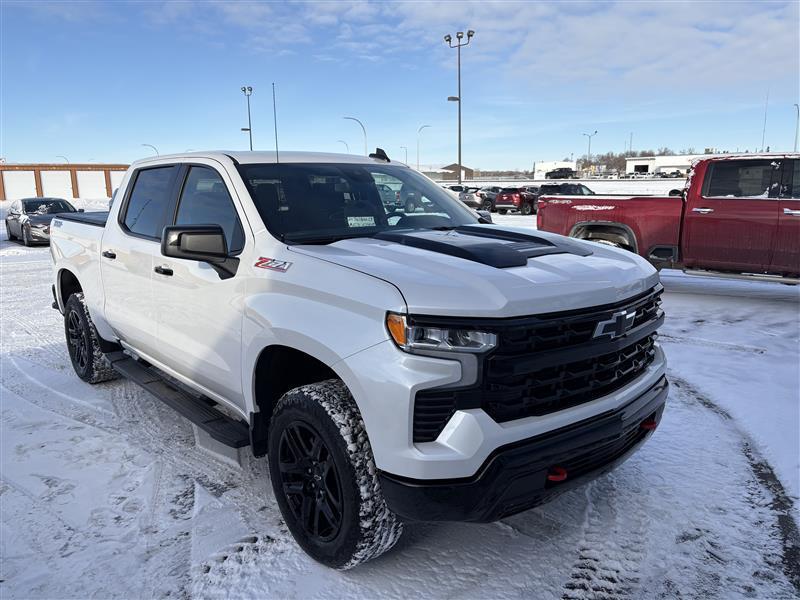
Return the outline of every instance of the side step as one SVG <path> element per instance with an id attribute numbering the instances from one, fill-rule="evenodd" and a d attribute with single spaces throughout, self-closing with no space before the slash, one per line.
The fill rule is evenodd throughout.
<path id="1" fill-rule="evenodd" d="M 250 445 L 249 426 L 242 421 L 231 418 L 215 408 L 215 403 L 209 399 L 202 396 L 194 396 L 180 389 L 164 378 L 154 370 L 145 366 L 137 360 L 122 352 L 114 352 L 105 355 L 115 370 L 140 386 L 206 432 L 216 441 L 233 448 L 240 448 Z"/>

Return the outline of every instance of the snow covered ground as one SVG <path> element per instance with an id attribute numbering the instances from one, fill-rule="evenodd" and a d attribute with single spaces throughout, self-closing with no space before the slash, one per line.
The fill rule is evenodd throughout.
<path id="1" fill-rule="evenodd" d="M 613 473 L 541 507 L 490 525 L 412 524 L 395 551 L 345 574 L 325 569 L 304 556 L 289 536 L 272 495 L 264 459 L 246 459 L 241 469 L 199 447 L 187 422 L 130 382 L 116 381 L 89 387 L 73 374 L 65 347 L 60 315 L 50 308 L 50 262 L 47 248 L 27 248 L 7 240 L 0 234 L 0 504 L 0 598 L 217 597 L 252 598 L 624 598 L 796 598 L 800 593 L 800 541 L 797 528 L 799 431 L 800 289 L 777 285 L 710 280 L 664 271 L 666 322 L 661 338 L 669 357 L 672 389 L 662 425 L 641 451 Z M 533 226 L 534 218 L 509 215 L 496 219 L 508 224 Z"/>

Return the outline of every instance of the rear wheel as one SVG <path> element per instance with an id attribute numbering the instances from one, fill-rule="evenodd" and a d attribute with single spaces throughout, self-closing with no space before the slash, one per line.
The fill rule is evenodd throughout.
<path id="1" fill-rule="evenodd" d="M 85 304 L 83 293 L 71 294 L 67 301 L 64 314 L 65 332 L 69 355 L 76 374 L 83 380 L 92 384 L 117 378 L 117 374 L 101 350 L 97 333 Z"/>
<path id="2" fill-rule="evenodd" d="M 524 202 L 521 207 L 520 211 L 522 214 L 527 216 L 532 214 L 533 210 L 532 206 L 530 202 Z"/>
<path id="3" fill-rule="evenodd" d="M 482 209 L 491 212 L 492 210 L 492 204 L 491 200 L 485 200 L 483 203 Z"/>
<path id="4" fill-rule="evenodd" d="M 283 517 L 295 540 L 312 558 L 332 568 L 348 569 L 382 554 L 394 545 L 402 533 L 402 524 L 386 505 L 377 476 L 373 457 L 362 419 L 353 399 L 343 382 L 334 379 L 300 387 L 286 393 L 277 404 L 270 423 L 268 457 L 272 486 Z"/>

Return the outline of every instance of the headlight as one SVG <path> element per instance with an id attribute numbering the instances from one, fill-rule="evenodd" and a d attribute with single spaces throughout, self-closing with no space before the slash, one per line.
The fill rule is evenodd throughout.
<path id="1" fill-rule="evenodd" d="M 451 328 L 414 325 L 409 325 L 406 316 L 387 312 L 386 321 L 386 326 L 394 342 L 402 349 L 409 352 L 415 351 L 439 351 L 481 353 L 490 350 L 496 346 L 497 339 L 495 334 L 481 331 Z"/>

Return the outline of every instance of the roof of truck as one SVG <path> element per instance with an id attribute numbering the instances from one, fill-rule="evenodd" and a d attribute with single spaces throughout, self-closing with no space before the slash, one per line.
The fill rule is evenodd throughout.
<path id="1" fill-rule="evenodd" d="M 384 160 L 370 158 L 365 156 L 339 153 L 322 153 L 316 152 L 280 151 L 277 159 L 275 151 L 233 151 L 217 150 L 215 151 L 178 153 L 169 155 L 162 155 L 155 157 L 149 157 L 136 163 L 148 161 L 193 158 L 210 158 L 218 160 L 231 159 L 241 164 L 268 163 L 282 162 L 287 163 L 340 163 L 363 164 L 386 164 Z M 391 159 L 392 164 L 405 164 Z"/>

